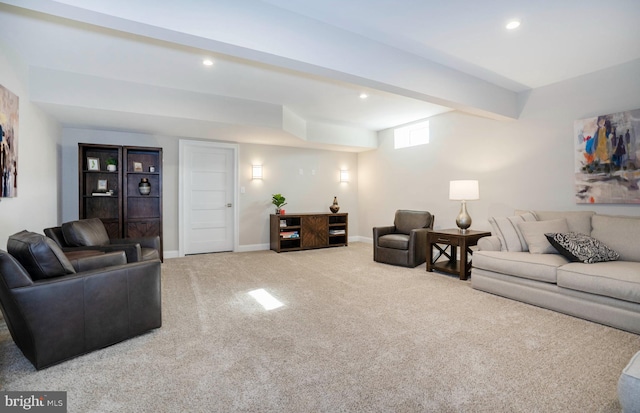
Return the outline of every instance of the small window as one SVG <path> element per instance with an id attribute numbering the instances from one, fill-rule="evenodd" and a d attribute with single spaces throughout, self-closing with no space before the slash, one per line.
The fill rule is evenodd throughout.
<path id="1" fill-rule="evenodd" d="M 427 144 L 429 143 L 429 121 L 426 121 L 417 123 L 407 126 L 398 128 L 394 130 L 394 148 L 396 149 Z"/>

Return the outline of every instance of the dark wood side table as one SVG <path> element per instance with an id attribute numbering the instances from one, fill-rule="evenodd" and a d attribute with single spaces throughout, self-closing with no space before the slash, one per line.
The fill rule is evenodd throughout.
<path id="1" fill-rule="evenodd" d="M 467 280 L 470 275 L 471 269 L 471 261 L 468 257 L 472 254 L 471 246 L 475 246 L 480 238 L 491 235 L 491 232 L 468 230 L 464 233 L 457 229 L 432 230 L 427 233 L 426 270 L 430 272 L 435 270 L 457 275 L 463 280 Z M 448 261 L 435 262 L 443 255 L 448 258 Z M 460 261 L 457 257 L 457 248 L 460 247 Z M 433 254 L 434 248 L 438 251 L 435 255 Z"/>

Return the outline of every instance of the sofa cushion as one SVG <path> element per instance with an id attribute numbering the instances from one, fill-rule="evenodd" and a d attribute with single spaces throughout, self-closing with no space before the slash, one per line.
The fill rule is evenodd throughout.
<path id="1" fill-rule="evenodd" d="M 638 238 L 640 235 L 640 218 L 603 215 L 594 215 L 592 219 L 593 230 L 591 236 L 602 242 L 620 254 L 620 260 L 640 262 L 640 249 L 638 245 Z"/>
<path id="2" fill-rule="evenodd" d="M 396 249 L 404 250 L 408 249 L 409 240 L 410 236 L 405 234 L 388 234 L 378 238 L 378 244 L 380 247 Z"/>
<path id="3" fill-rule="evenodd" d="M 614 261 L 619 258 L 619 254 L 608 247 L 596 239 L 583 234 L 570 232 L 568 233 L 547 233 L 545 235 L 550 244 L 561 254 L 571 261 L 577 262 L 592 263 L 610 261 Z"/>
<path id="4" fill-rule="evenodd" d="M 396 232 L 409 235 L 413 229 L 426 228 L 430 226 L 432 218 L 431 213 L 424 211 L 398 210 L 395 215 L 394 224 L 396 228 Z"/>
<path id="5" fill-rule="evenodd" d="M 74 247 L 83 246 L 95 246 L 108 245 L 110 242 L 109 237 L 102 221 L 98 218 L 91 219 L 86 219 L 68 222 L 62 224 L 62 231 L 67 244 Z"/>
<path id="6" fill-rule="evenodd" d="M 526 252 L 481 251 L 477 251 L 473 253 L 473 259 L 472 263 L 473 267 L 509 275 L 517 277 L 530 279 L 550 283 L 556 283 L 556 272 L 559 267 L 568 263 L 568 260 L 560 254 L 533 254 Z"/>
<path id="7" fill-rule="evenodd" d="M 492 231 L 493 235 L 497 236 L 500 241 L 502 251 L 511 251 L 516 252 L 529 250 L 528 245 L 519 228 L 518 223 L 528 221 L 536 221 L 536 217 L 530 212 L 525 212 L 521 214 L 509 217 L 492 217 L 488 219 L 492 227 Z"/>
<path id="8" fill-rule="evenodd" d="M 575 263 L 570 263 L 559 268 L 557 272 L 557 282 L 558 286 L 575 290 L 619 299 L 640 304 L 640 262 L 618 261 L 610 261 L 593 264 Z"/>
<path id="9" fill-rule="evenodd" d="M 532 211 L 539 221 L 566 219 L 569 230 L 568 231 L 585 234 L 586 235 L 591 235 L 592 225 L 591 219 L 596 213 L 592 211 Z"/>
<path id="10" fill-rule="evenodd" d="M 523 235 L 529 246 L 529 252 L 535 254 L 557 254 L 558 252 L 548 241 L 544 233 L 569 232 L 569 230 L 566 219 L 562 218 L 562 219 L 542 221 L 524 222 L 518 223 Z"/>
<path id="11" fill-rule="evenodd" d="M 71 263 L 54 241 L 42 235 L 24 230 L 9 237 L 7 245 L 8 252 L 20 263 L 29 274 L 33 280 L 38 280 L 76 273 Z"/>

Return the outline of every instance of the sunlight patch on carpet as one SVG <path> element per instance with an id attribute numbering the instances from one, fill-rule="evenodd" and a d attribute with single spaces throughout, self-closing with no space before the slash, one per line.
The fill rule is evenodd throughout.
<path id="1" fill-rule="evenodd" d="M 257 302 L 263 306 L 265 310 L 269 311 L 284 306 L 284 304 L 277 299 L 267 291 L 264 289 L 256 289 L 247 293 L 254 298 Z"/>

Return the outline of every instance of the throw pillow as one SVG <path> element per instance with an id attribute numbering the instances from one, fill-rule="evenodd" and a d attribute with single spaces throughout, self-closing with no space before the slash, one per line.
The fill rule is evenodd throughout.
<path id="1" fill-rule="evenodd" d="M 563 219 L 543 221 L 523 222 L 519 223 L 518 225 L 529 247 L 529 253 L 539 254 L 558 253 L 558 252 L 549 242 L 545 237 L 545 233 L 560 232 L 569 232 L 567 221 L 563 217 Z"/>
<path id="2" fill-rule="evenodd" d="M 67 258 L 54 241 L 42 235 L 30 232 L 25 230 L 10 236 L 8 240 L 7 247 L 8 252 L 20 263 L 29 274 L 33 280 L 37 280 L 65 275 L 75 273 L 74 268 Z"/>
<path id="3" fill-rule="evenodd" d="M 513 251 L 517 252 L 530 250 L 529 249 L 528 245 L 521 232 L 517 223 L 524 222 L 536 221 L 536 218 L 530 211 L 522 214 L 509 217 L 491 217 L 489 221 L 492 227 L 492 233 L 497 236 L 501 243 L 501 251 Z"/>
<path id="4" fill-rule="evenodd" d="M 564 256 L 571 261 L 588 263 L 592 263 L 610 261 L 614 261 L 619 259 L 619 254 L 596 239 L 580 233 L 568 232 L 570 233 L 547 233 L 545 235 L 549 242 Z"/>

